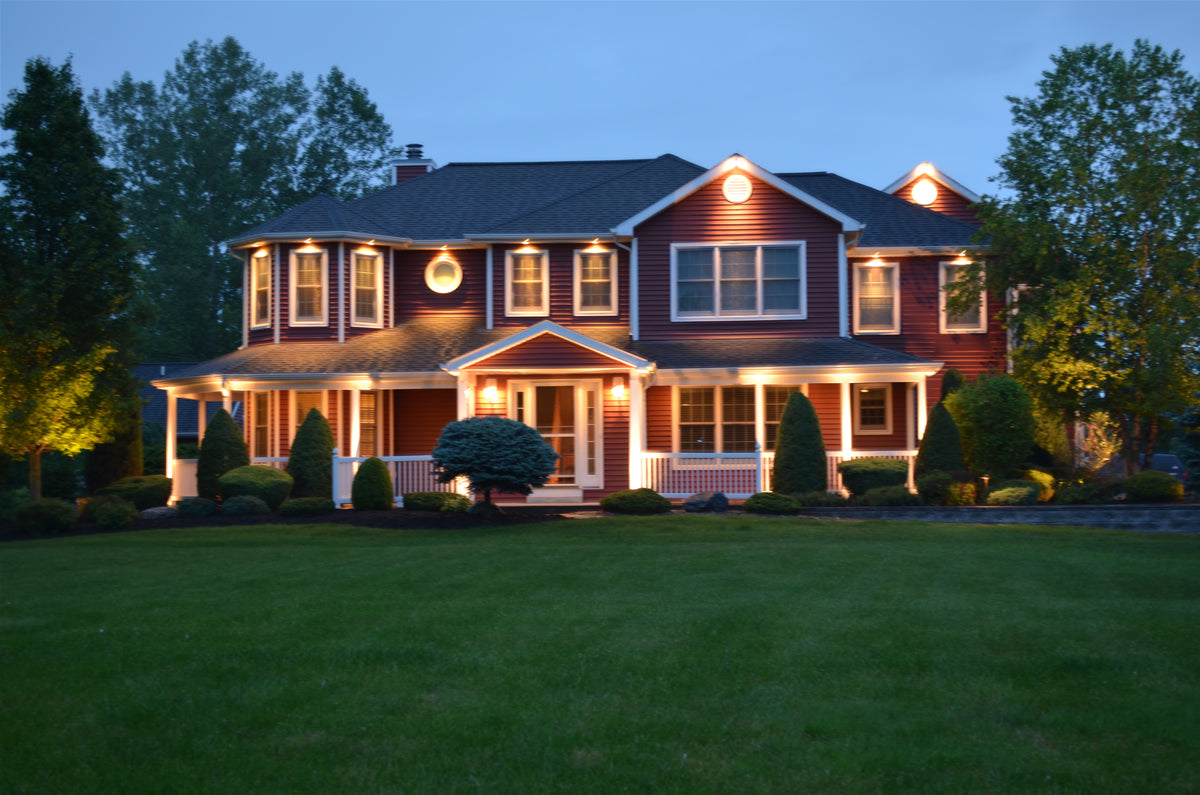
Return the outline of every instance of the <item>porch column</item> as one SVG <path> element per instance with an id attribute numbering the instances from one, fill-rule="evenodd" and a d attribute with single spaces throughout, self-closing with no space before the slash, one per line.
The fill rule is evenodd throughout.
<path id="1" fill-rule="evenodd" d="M 222 406 L 225 411 L 232 416 L 232 391 L 227 389 L 222 390 Z"/>
<path id="2" fill-rule="evenodd" d="M 911 450 L 916 448 L 918 435 L 916 429 L 916 415 L 914 403 L 916 391 L 916 384 L 910 384 L 905 391 L 906 403 L 905 412 L 907 431 L 906 437 L 907 449 Z"/>
<path id="3" fill-rule="evenodd" d="M 755 416 L 755 441 L 760 451 L 760 460 L 761 458 L 761 451 L 766 451 L 766 435 L 765 431 L 766 427 L 765 416 L 765 385 L 757 382 L 754 386 Z"/>
<path id="4" fill-rule="evenodd" d="M 165 452 L 166 459 L 165 464 L 165 476 L 173 479 L 175 468 L 177 425 L 177 398 L 174 392 L 167 391 L 167 406 Z M 178 492 L 177 486 L 172 484 L 172 497 L 177 496 Z"/>
<path id="5" fill-rule="evenodd" d="M 917 383 L 917 426 L 918 438 L 922 438 L 924 434 L 927 421 L 927 383 L 926 378 L 922 377 Z"/>
<path id="6" fill-rule="evenodd" d="M 198 434 L 197 436 L 198 442 L 202 443 L 206 433 L 207 417 L 207 400 L 201 397 L 198 401 Z"/>
<path id="7" fill-rule="evenodd" d="M 853 411 L 851 395 L 852 384 L 848 383 L 841 383 L 841 434 L 842 456 L 843 460 L 849 460 L 852 456 Z"/>
<path id="8" fill-rule="evenodd" d="M 629 472 L 629 489 L 642 488 L 642 454 L 645 449 L 645 432 L 644 384 L 641 374 L 631 370 L 629 377 L 629 456 L 628 464 Z"/>
<path id="9" fill-rule="evenodd" d="M 457 401 L 457 418 L 461 420 L 471 416 L 471 406 L 470 393 L 473 387 L 473 377 L 469 374 L 459 372 L 456 391 Z"/>
<path id="10" fill-rule="evenodd" d="M 351 403 L 350 404 L 350 457 L 359 457 L 360 453 L 360 440 L 361 436 L 360 419 L 360 399 L 361 391 L 353 388 L 350 392 Z"/>

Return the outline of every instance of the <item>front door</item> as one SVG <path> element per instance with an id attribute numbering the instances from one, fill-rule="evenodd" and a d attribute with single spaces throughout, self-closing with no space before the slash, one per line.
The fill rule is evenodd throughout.
<path id="1" fill-rule="evenodd" d="M 560 456 L 557 469 L 546 485 L 597 488 L 602 485 L 600 474 L 600 383 L 596 381 L 513 381 L 512 405 L 515 419 L 535 428 Z"/>

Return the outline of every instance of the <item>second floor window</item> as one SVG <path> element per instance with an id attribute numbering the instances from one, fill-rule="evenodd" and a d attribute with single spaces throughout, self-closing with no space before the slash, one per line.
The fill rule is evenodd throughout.
<path id="1" fill-rule="evenodd" d="M 575 252 L 575 315 L 615 315 L 617 311 L 616 255 L 614 252 L 585 250 Z"/>
<path id="2" fill-rule="evenodd" d="M 672 314 L 674 320 L 763 318 L 770 319 L 803 319 L 806 315 L 805 274 L 805 245 L 802 241 L 766 245 L 750 244 L 707 246 L 672 244 Z"/>
<path id="3" fill-rule="evenodd" d="M 946 285 L 958 280 L 967 263 L 963 262 L 945 262 L 940 264 L 939 273 L 939 300 L 941 333 L 980 333 L 986 331 L 986 297 L 981 291 L 976 301 L 967 311 L 959 315 L 951 315 L 946 311 L 945 302 L 947 295 L 944 289 Z"/>
<path id="4" fill-rule="evenodd" d="M 257 327 L 268 325 L 270 321 L 271 304 L 270 299 L 272 259 L 269 250 L 264 249 L 256 253 L 251 259 L 251 286 L 252 306 L 251 311 L 252 325 Z"/>
<path id="5" fill-rule="evenodd" d="M 549 314 L 548 261 L 548 253 L 535 250 L 520 249 L 506 253 L 506 293 L 507 303 L 506 314 L 513 316 L 544 316 Z"/>
<path id="6" fill-rule="evenodd" d="M 873 262 L 856 265 L 854 271 L 854 285 L 856 300 L 854 308 L 854 333 L 898 333 L 900 328 L 899 319 L 899 307 L 898 264 Z"/>
<path id="7" fill-rule="evenodd" d="M 300 249 L 292 253 L 291 294 L 291 321 L 293 325 L 324 325 L 327 321 L 326 283 L 326 256 L 323 250 Z"/>
<path id="8" fill-rule="evenodd" d="M 382 276 L 379 255 L 374 253 L 354 252 L 353 257 L 353 321 L 354 325 L 381 326 L 381 292 Z"/>

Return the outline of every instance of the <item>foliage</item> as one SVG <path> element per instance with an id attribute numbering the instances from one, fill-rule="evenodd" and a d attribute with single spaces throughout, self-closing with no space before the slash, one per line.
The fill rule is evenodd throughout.
<path id="1" fill-rule="evenodd" d="M 985 284 L 996 291 L 1019 287 L 1018 311 L 1000 315 L 1015 334 L 1014 372 L 1044 409 L 1089 415 L 1104 409 L 1117 424 L 1128 472 L 1134 470 L 1141 454 L 1152 455 L 1162 416 L 1181 409 L 1200 386 L 1200 346 L 1196 345 L 1195 318 L 1200 316 L 1200 208 L 1195 187 L 1200 183 L 1200 81 L 1184 67 L 1182 55 L 1138 39 L 1128 54 L 1108 45 L 1061 49 L 1039 83 L 1036 98 L 1011 98 L 1014 127 L 997 182 L 1006 191 L 1004 198 L 988 197 L 977 207 L 990 248 L 985 274 L 981 262 L 970 267 L 951 304 Z"/>
<path id="2" fill-rule="evenodd" d="M 93 519 L 98 526 L 105 530 L 117 530 L 133 525 L 139 518 L 139 511 L 131 502 L 117 497 L 101 498 L 101 502 L 93 508 L 92 513 Z"/>
<path id="3" fill-rule="evenodd" d="M 1121 444 L 1117 432 L 1117 426 L 1106 411 L 1092 411 L 1081 424 L 1081 433 L 1078 434 L 1076 443 L 1080 468 L 1088 472 L 1095 472 L 1103 467 L 1111 458 L 1119 453 Z"/>
<path id="4" fill-rule="evenodd" d="M 201 444 L 197 466 L 197 479 L 198 495 L 207 499 L 216 500 L 220 495 L 219 478 L 230 470 L 249 465 L 248 450 L 239 428 L 228 412 L 222 408 L 216 412 L 207 427 Z"/>
<path id="5" fill-rule="evenodd" d="M 41 455 L 52 449 L 72 455 L 109 439 L 129 406 L 127 396 L 113 386 L 127 371 L 143 312 L 136 296 L 141 271 L 125 238 L 117 174 L 103 164 L 103 142 L 93 129 L 70 63 L 57 68 L 41 58 L 26 62 L 23 89 L 12 92 L 2 116 L 3 129 L 12 132 L 0 157 L 0 283 L 5 287 L 0 295 L 0 451 L 29 457 L 30 491 L 36 501 L 41 495 Z"/>
<path id="6" fill-rule="evenodd" d="M 795 497 L 775 492 L 759 492 L 746 499 L 742 507 L 745 512 L 770 515 L 792 515 L 798 513 L 800 506 Z"/>
<path id="7" fill-rule="evenodd" d="M 111 441 L 99 443 L 87 453 L 84 465 L 84 477 L 89 493 L 94 493 L 99 489 L 123 478 L 143 475 L 143 443 L 141 413 L 141 402 L 137 393 L 137 383 L 130 373 L 113 385 L 122 391 L 125 410 L 121 413 L 120 422 L 114 429 Z"/>
<path id="8" fill-rule="evenodd" d="M 795 392 L 790 395 L 782 413 L 778 429 L 771 484 L 774 491 L 787 494 L 801 494 L 814 491 L 824 491 L 827 487 L 827 458 L 818 417 L 810 400 L 800 392 Z"/>
<path id="9" fill-rule="evenodd" d="M 182 500 L 177 504 L 178 515 L 182 517 L 205 517 L 217 514 L 220 510 L 220 506 L 215 501 L 201 497 L 195 497 Z"/>
<path id="10" fill-rule="evenodd" d="M 840 493 L 836 493 L 825 491 L 814 491 L 795 496 L 801 507 L 845 507 L 848 503 L 848 499 Z"/>
<path id="11" fill-rule="evenodd" d="M 602 511 L 619 514 L 640 515 L 648 515 L 665 513 L 671 511 L 671 501 L 649 488 L 638 488 L 640 489 L 617 491 L 601 498 L 599 505 Z"/>
<path id="12" fill-rule="evenodd" d="M 110 155 L 125 176 L 124 195 L 132 228 L 147 267 L 147 291 L 161 311 L 150 333 L 149 358 L 163 360 L 203 360 L 235 348 L 240 339 L 242 266 L 227 254 L 222 242 L 291 208 L 323 191 L 345 199 L 359 194 L 374 182 L 382 187 L 392 132 L 363 88 L 335 69 L 318 80 L 315 98 L 299 73 L 278 76 L 252 57 L 234 38 L 228 37 L 219 42 L 190 42 L 159 84 L 134 80 L 128 72 L 107 91 L 92 93 L 91 100 L 111 149 Z"/>
<path id="13" fill-rule="evenodd" d="M 15 521 L 19 509 L 30 501 L 28 487 L 19 487 L 0 492 L 0 521 Z"/>
<path id="14" fill-rule="evenodd" d="M 292 443 L 286 470 L 294 480 L 293 495 L 297 497 L 332 497 L 332 458 L 335 441 L 328 420 L 316 408 L 309 410 Z"/>
<path id="15" fill-rule="evenodd" d="M 1036 503 L 1040 490 L 1037 484 L 1020 480 L 1009 480 L 999 482 L 992 487 L 987 498 L 987 504 L 1005 506 L 1028 505 Z"/>
<path id="16" fill-rule="evenodd" d="M 327 514 L 335 511 L 336 507 L 332 499 L 316 497 L 303 497 L 286 500 L 279 507 L 279 513 L 283 516 L 310 516 Z"/>
<path id="17" fill-rule="evenodd" d="M 844 486 L 854 495 L 862 495 L 872 489 L 889 486 L 906 484 L 908 476 L 908 465 L 906 461 L 875 457 L 863 457 L 842 462 L 838 466 Z"/>
<path id="18" fill-rule="evenodd" d="M 1122 488 L 1119 482 L 1105 481 L 1088 481 L 1086 482 L 1073 484 L 1062 487 L 1056 493 L 1056 502 L 1061 505 L 1083 505 L 1112 503 L 1116 493 Z"/>
<path id="19" fill-rule="evenodd" d="M 172 489 L 172 479 L 158 474 L 125 478 L 96 491 L 95 495 L 112 495 L 129 501 L 140 510 L 166 505 L 170 498 Z"/>
<path id="20" fill-rule="evenodd" d="M 1154 502 L 1170 502 L 1182 499 L 1184 491 L 1182 483 L 1168 473 L 1155 470 L 1144 470 L 1129 477 L 1124 483 L 1125 492 L 1128 500 L 1135 503 Z"/>
<path id="21" fill-rule="evenodd" d="M 451 422 L 444 427 L 432 454 L 438 483 L 448 483 L 459 477 L 467 478 L 471 493 L 484 495 L 483 502 L 490 505 L 492 490 L 527 495 L 535 488 L 545 485 L 556 469 L 559 456 L 535 429 L 520 422 L 496 416 L 484 416 Z"/>
<path id="22" fill-rule="evenodd" d="M 943 403 L 939 401 L 930 412 L 926 425 L 925 432 L 920 441 L 915 464 L 915 472 L 916 476 L 935 471 L 959 471 L 965 469 L 961 437 L 953 418 Z"/>
<path id="23" fill-rule="evenodd" d="M 918 506 L 924 503 L 920 496 L 909 491 L 905 485 L 892 485 L 873 488 L 860 495 L 854 496 L 851 501 L 853 505 L 876 507 L 889 506 L 893 507 L 910 506 Z"/>
<path id="24" fill-rule="evenodd" d="M 221 509 L 223 514 L 233 516 L 266 514 L 271 512 L 271 507 L 260 497 L 250 494 L 240 494 L 223 500 Z"/>
<path id="25" fill-rule="evenodd" d="M 361 463 L 352 483 L 352 504 L 355 510 L 387 510 L 394 507 L 393 484 L 387 464 L 377 457 L 370 457 Z"/>
<path id="26" fill-rule="evenodd" d="M 1005 374 L 982 374 L 972 383 L 964 386 L 946 399 L 945 404 L 960 431 L 967 465 L 971 470 L 997 477 L 1014 475 L 1026 461 L 1033 449 L 1034 423 L 1031 400 L 1027 391 L 1012 377 Z"/>
<path id="27" fill-rule="evenodd" d="M 426 491 L 422 492 L 411 492 L 403 494 L 403 508 L 413 510 L 436 511 L 452 513 L 466 512 L 471 506 L 471 501 L 462 495 L 450 492 Z"/>
<path id="28" fill-rule="evenodd" d="M 917 477 L 916 482 L 918 493 L 926 504 L 939 506 L 946 505 L 973 505 L 976 500 L 976 487 L 965 472 L 954 473 L 943 471 L 933 471 Z"/>
<path id="29" fill-rule="evenodd" d="M 966 379 L 961 371 L 952 367 L 947 369 L 943 375 L 939 403 L 943 402 L 949 395 L 961 388 L 967 383 Z"/>
<path id="30" fill-rule="evenodd" d="M 271 510 L 276 510 L 286 500 L 293 490 L 293 478 L 286 472 L 269 466 L 257 465 L 246 465 L 231 470 L 220 476 L 218 482 L 224 510 L 226 501 L 234 497 L 251 496 L 258 498 Z"/>
<path id="31" fill-rule="evenodd" d="M 74 527 L 77 512 L 75 506 L 57 499 L 43 499 L 29 502 L 18 508 L 16 518 L 18 531 L 27 535 L 43 535 L 69 532 Z"/>
<path id="32" fill-rule="evenodd" d="M 1048 502 L 1054 499 L 1055 493 L 1055 487 L 1056 483 L 1053 475 L 1049 473 L 1034 469 L 1030 469 L 1021 472 L 1022 478 L 1037 485 L 1039 489 L 1037 500 L 1039 502 Z"/>

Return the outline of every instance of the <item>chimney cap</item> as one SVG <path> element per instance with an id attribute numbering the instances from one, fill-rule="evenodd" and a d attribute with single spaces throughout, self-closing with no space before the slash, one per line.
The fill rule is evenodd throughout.
<path id="1" fill-rule="evenodd" d="M 411 143 L 407 145 L 407 158 L 411 160 L 418 160 L 423 158 L 423 145 L 418 143 Z"/>

